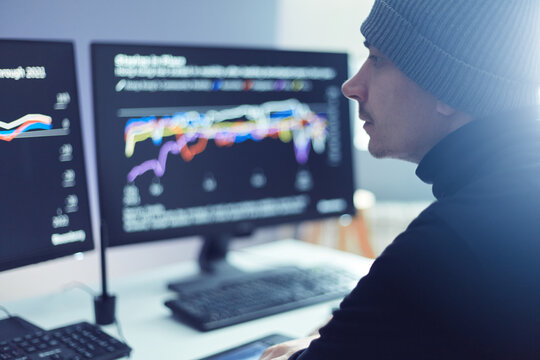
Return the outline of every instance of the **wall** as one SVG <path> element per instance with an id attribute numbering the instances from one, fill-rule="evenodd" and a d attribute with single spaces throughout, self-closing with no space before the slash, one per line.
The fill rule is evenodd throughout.
<path id="1" fill-rule="evenodd" d="M 5 38 L 75 40 L 81 112 L 83 123 L 83 140 L 85 146 L 94 231 L 97 235 L 98 208 L 92 106 L 89 44 L 93 40 L 221 45 L 271 47 L 275 42 L 276 1 L 228 0 L 154 0 L 150 1 L 120 0 L 1 0 L 0 5 L 0 37 Z M 99 270 L 97 252 L 88 252 L 83 259 L 70 257 L 0 273 L 0 302 L 60 289 L 75 280 L 94 286 L 99 284 Z M 111 249 L 108 253 L 110 275 L 113 279 L 124 274 L 155 266 L 195 257 L 200 244 L 198 239 L 192 238 L 184 241 L 172 241 Z"/>

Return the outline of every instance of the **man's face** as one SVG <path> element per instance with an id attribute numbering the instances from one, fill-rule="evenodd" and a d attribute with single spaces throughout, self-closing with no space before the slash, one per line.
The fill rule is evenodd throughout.
<path id="1" fill-rule="evenodd" d="M 365 121 L 364 128 L 370 138 L 368 148 L 370 153 L 376 158 L 390 157 L 406 160 L 418 163 L 431 148 L 450 131 L 449 124 L 437 111 L 437 99 L 422 89 L 399 70 L 392 62 L 373 47 L 369 46 L 370 54 L 358 73 L 347 81 L 342 87 L 342 91 L 345 96 L 358 102 L 360 118 Z"/>

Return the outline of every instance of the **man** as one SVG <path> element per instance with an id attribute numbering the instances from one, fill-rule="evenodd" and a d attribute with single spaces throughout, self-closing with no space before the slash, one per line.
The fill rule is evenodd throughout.
<path id="1" fill-rule="evenodd" d="M 392 157 L 418 163 L 417 174 L 424 182 L 432 184 L 436 201 L 424 211 L 393 242 L 374 263 L 369 273 L 343 301 L 331 320 L 315 336 L 278 345 L 267 350 L 261 359 L 540 359 L 540 120 L 540 0 L 375 0 L 371 13 L 361 27 L 369 52 L 368 58 L 358 73 L 343 85 L 344 95 L 358 102 L 365 130 L 370 137 L 369 150 L 374 157 Z"/>

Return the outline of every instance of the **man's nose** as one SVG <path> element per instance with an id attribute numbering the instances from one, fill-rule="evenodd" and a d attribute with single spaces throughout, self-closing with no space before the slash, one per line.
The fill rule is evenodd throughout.
<path id="1" fill-rule="evenodd" d="M 347 98 L 361 102 L 365 102 L 367 99 L 368 91 L 367 84 L 364 77 L 363 70 L 363 66 L 356 74 L 345 82 L 342 86 L 342 92 Z"/>

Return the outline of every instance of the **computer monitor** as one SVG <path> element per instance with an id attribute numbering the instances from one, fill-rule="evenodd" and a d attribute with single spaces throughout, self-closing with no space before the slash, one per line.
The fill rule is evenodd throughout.
<path id="1" fill-rule="evenodd" d="M 266 49 L 94 43 L 92 49 L 95 121 L 101 219 L 110 246 L 115 246 L 197 235 L 206 239 L 200 258 L 201 268 L 209 271 L 224 257 L 229 239 L 262 226 L 296 222 L 353 213 L 353 179 L 349 106 L 340 91 L 341 84 L 347 79 L 347 54 L 341 53 L 270 50 Z"/>
<path id="2" fill-rule="evenodd" d="M 11 269 L 93 249 L 93 243 L 81 133 L 73 44 L 68 42 L 23 41 L 1 39 L 0 44 L 0 133 L 0 153 L 2 158 L 0 168 L 0 186 L 2 193 L 0 204 L 0 271 Z"/>
<path id="3" fill-rule="evenodd" d="M 0 212 L 1 234 L 0 271 L 93 249 L 93 244 L 82 142 L 74 59 L 73 44 L 66 42 L 0 40 L 0 147 L 2 162 L 0 169 L 0 185 L 3 190 Z"/>

